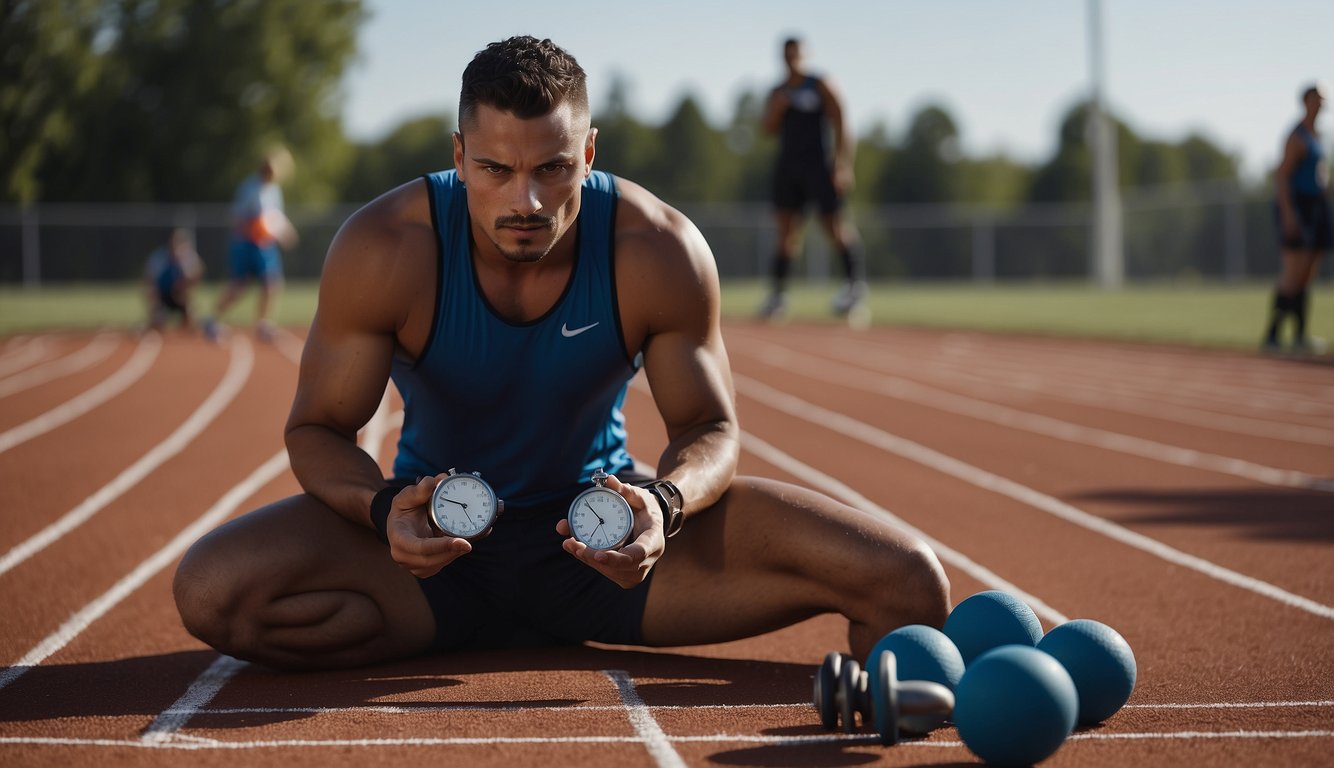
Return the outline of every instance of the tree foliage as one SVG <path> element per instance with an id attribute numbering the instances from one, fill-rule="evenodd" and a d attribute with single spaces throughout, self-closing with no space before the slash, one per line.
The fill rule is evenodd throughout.
<path id="1" fill-rule="evenodd" d="M 336 186 L 351 156 L 338 116 L 341 78 L 355 51 L 356 31 L 364 15 L 360 0 L 323 0 L 315 13 L 309 3 L 297 0 L 59 0 L 55 2 L 19 2 L 6 5 L 6 34 L 16 29 L 17 49 L 5 45 L 5 68 L 20 66 L 23 71 L 0 82 L 0 120 L 34 126 L 22 133 L 21 162 L 6 165 L 6 198 L 20 200 L 127 201 L 226 200 L 238 180 L 254 169 L 263 153 L 276 143 L 289 145 L 297 158 L 299 172 L 291 186 L 296 195 L 309 200 L 334 200 L 342 193 Z"/>
<path id="2" fill-rule="evenodd" d="M 3 18 L 0 34 L 0 201 L 222 201 L 273 142 L 290 146 L 299 168 L 288 188 L 288 199 L 300 203 L 361 202 L 426 172 L 451 166 L 453 116 L 445 113 L 413 118 L 376 141 L 354 143 L 345 138 L 339 117 L 344 73 L 356 54 L 356 31 L 367 15 L 360 0 L 321 0 L 315 13 L 307 0 L 0 0 Z M 928 203 L 1012 207 L 1022 202 L 1088 201 L 1091 188 L 1086 103 L 1074 104 L 1061 122 L 1053 155 L 1032 167 L 1003 156 L 971 157 L 961 153 L 963 128 L 942 105 L 927 104 L 910 117 L 900 137 L 880 123 L 857 139 L 853 205 Z M 662 124 L 648 124 L 629 111 L 629 83 L 614 75 L 605 109 L 593 117 L 598 133 L 596 165 L 644 184 L 675 204 L 767 201 L 776 142 L 758 129 L 766 93 L 742 93 L 730 118 L 715 127 L 689 93 Z M 1116 120 L 1120 181 L 1124 188 L 1237 178 L 1236 160 L 1198 134 L 1176 143 L 1142 137 Z"/>

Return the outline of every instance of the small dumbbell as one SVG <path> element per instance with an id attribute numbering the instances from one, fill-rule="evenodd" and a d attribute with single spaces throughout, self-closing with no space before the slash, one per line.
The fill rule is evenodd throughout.
<path id="1" fill-rule="evenodd" d="M 871 680 L 856 660 L 836 652 L 828 653 L 816 674 L 814 686 L 814 704 L 825 730 L 838 730 L 841 721 L 843 733 L 856 732 L 856 716 L 860 714 L 862 727 L 875 727 L 882 745 L 896 744 L 901 731 L 926 733 L 931 727 L 921 728 L 924 723 L 938 725 L 951 715 L 954 705 L 954 695 L 946 686 L 930 681 L 899 681 L 897 676 L 895 655 L 890 651 L 882 651 L 876 679 Z M 903 718 L 909 716 L 915 727 L 907 728 Z"/>

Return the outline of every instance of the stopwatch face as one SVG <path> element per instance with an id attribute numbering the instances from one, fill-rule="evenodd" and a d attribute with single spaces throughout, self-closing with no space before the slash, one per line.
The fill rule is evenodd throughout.
<path id="1" fill-rule="evenodd" d="M 633 512 L 628 502 L 619 494 L 608 488 L 596 487 L 583 491 L 572 503 L 567 517 L 573 537 L 592 548 L 602 550 L 619 548 L 628 541 L 633 525 Z"/>
<path id="2" fill-rule="evenodd" d="M 430 516 L 436 528 L 447 535 L 467 539 L 481 536 L 492 526 L 498 513 L 497 499 L 491 487 L 478 477 L 471 474 L 458 474 L 448 476 L 439 482 L 432 496 Z"/>

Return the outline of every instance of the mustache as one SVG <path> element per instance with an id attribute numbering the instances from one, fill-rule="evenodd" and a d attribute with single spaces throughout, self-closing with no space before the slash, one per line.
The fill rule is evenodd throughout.
<path id="1" fill-rule="evenodd" d="M 526 216 L 520 215 L 498 217 L 495 221 L 495 228 L 499 229 L 505 227 L 517 226 L 528 227 L 532 226 L 551 227 L 554 221 L 554 217 L 550 217 L 535 214 Z"/>

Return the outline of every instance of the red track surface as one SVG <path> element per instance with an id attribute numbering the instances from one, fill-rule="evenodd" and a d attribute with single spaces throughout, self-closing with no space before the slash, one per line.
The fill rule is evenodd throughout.
<path id="1" fill-rule="evenodd" d="M 730 324 L 727 331 L 746 443 L 741 471 L 796 480 L 882 515 L 894 515 L 931 538 L 950 575 L 955 602 L 982 589 L 1003 588 L 1027 598 L 1048 628 L 1066 618 L 1095 618 L 1121 631 L 1136 651 L 1140 679 L 1129 705 L 1099 727 L 1079 730 L 1044 766 L 1331 764 L 1334 741 L 1334 366 L 1180 349 L 966 334 Z M 842 620 L 826 616 L 749 641 L 660 652 L 605 648 L 470 654 L 332 674 L 283 675 L 219 657 L 183 632 L 172 604 L 169 582 L 181 549 L 224 518 L 298 489 L 282 454 L 281 428 L 295 383 L 299 340 L 286 334 L 272 347 L 239 336 L 220 348 L 192 338 L 57 334 L 0 339 L 0 594 L 0 765 L 314 765 L 427 761 L 455 765 L 935 765 L 977 762 L 951 727 L 889 749 L 867 736 L 824 733 L 809 702 L 812 674 L 826 650 L 844 649 Z M 635 387 L 627 404 L 634 452 L 652 461 L 664 440 L 645 387 Z M 395 399 L 362 438 L 387 466 L 396 437 Z"/>

